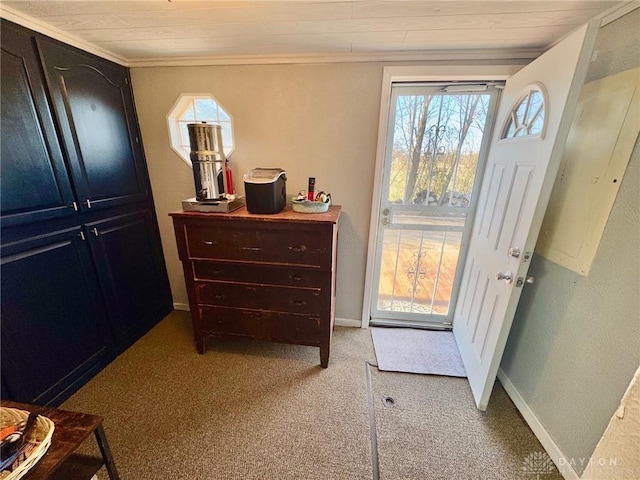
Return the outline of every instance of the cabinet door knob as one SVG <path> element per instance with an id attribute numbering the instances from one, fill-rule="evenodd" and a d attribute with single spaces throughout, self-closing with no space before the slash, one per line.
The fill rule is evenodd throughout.
<path id="1" fill-rule="evenodd" d="M 289 246 L 287 247 L 290 251 L 295 252 L 303 252 L 307 250 L 307 249 L 306 245 L 302 245 L 300 246 Z"/>
<path id="2" fill-rule="evenodd" d="M 302 279 L 302 277 L 298 275 L 293 275 L 289 276 L 290 279 L 294 281 L 301 281 Z"/>
<path id="3" fill-rule="evenodd" d="M 308 303 L 306 301 L 298 300 L 293 300 L 291 303 L 295 306 L 304 306 Z"/>
<path id="4" fill-rule="evenodd" d="M 203 243 L 207 245 L 216 245 L 219 243 L 216 241 L 202 240 Z"/>
<path id="5" fill-rule="evenodd" d="M 93 229 L 91 230 L 96 237 L 99 236 L 99 232 L 97 228 L 98 227 L 93 227 L 95 228 L 91 228 Z"/>
<path id="6" fill-rule="evenodd" d="M 92 207 L 90 199 L 86 199 L 85 203 L 86 203 L 87 208 L 91 209 Z"/>

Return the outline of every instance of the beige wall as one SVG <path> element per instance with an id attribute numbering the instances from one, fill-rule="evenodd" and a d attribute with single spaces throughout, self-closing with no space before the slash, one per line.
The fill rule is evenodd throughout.
<path id="1" fill-rule="evenodd" d="M 166 116 L 181 93 L 211 93 L 233 117 L 236 148 L 231 158 L 237 187 L 243 191 L 242 174 L 257 166 L 274 166 L 286 169 L 288 195 L 306 187 L 308 176 L 316 176 L 316 186 L 331 193 L 334 203 L 343 206 L 339 233 L 336 317 L 360 320 L 361 315 L 370 212 L 373 184 L 383 65 L 371 63 L 356 64 L 231 66 L 134 68 L 131 72 L 135 99 L 174 301 L 186 305 L 187 299 L 180 263 L 178 259 L 171 221 L 167 212 L 181 209 L 181 200 L 194 196 L 192 170 L 170 149 Z"/>

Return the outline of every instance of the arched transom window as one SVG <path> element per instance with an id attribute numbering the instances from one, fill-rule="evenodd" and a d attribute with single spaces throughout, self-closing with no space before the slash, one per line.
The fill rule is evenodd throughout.
<path id="1" fill-rule="evenodd" d="M 546 94 L 542 87 L 538 85 L 530 85 L 519 98 L 507 119 L 502 131 L 501 139 L 506 139 L 520 137 L 542 137 L 544 133 L 546 122 L 545 108 L 546 106 Z"/>

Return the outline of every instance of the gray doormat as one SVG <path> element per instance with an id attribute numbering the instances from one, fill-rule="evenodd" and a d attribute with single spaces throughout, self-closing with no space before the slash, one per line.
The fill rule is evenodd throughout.
<path id="1" fill-rule="evenodd" d="M 371 331 L 379 369 L 385 371 L 442 375 L 458 377 L 467 377 L 452 331 L 436 331 L 402 328 L 374 328 Z"/>

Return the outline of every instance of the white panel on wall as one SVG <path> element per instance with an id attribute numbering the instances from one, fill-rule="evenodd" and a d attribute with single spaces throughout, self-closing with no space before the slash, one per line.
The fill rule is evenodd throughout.
<path id="1" fill-rule="evenodd" d="M 585 276 L 588 274 L 614 203 L 640 129 L 640 68 L 635 68 L 587 84 L 583 87 L 557 178 L 536 247 L 536 252 L 555 263 Z"/>

